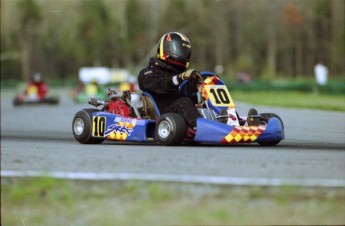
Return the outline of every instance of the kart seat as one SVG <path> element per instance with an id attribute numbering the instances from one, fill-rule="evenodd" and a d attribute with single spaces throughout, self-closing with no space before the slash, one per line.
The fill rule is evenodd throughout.
<path id="1" fill-rule="evenodd" d="M 148 92 L 143 92 L 142 95 L 143 106 L 144 110 L 147 114 L 149 118 L 150 119 L 154 120 L 158 120 L 160 115 L 160 113 L 156 104 L 151 94 L 147 93 Z"/>

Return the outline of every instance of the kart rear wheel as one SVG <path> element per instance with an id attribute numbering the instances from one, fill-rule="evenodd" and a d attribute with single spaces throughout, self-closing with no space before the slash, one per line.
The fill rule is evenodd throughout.
<path id="1" fill-rule="evenodd" d="M 187 127 L 184 119 L 179 114 L 173 113 L 168 113 L 161 115 L 156 126 L 156 130 L 157 138 L 160 144 L 168 146 L 178 145 L 181 144 L 187 133 Z"/>
<path id="2" fill-rule="evenodd" d="M 260 123 L 263 124 L 267 124 L 269 122 L 270 118 L 277 118 L 281 123 L 284 130 L 284 125 L 282 120 L 277 114 L 271 113 L 261 113 Z M 279 140 L 275 140 L 273 141 L 264 141 L 258 142 L 260 145 L 265 146 L 272 146 L 276 145 L 281 141 Z"/>
<path id="3" fill-rule="evenodd" d="M 72 128 L 73 134 L 75 138 L 79 143 L 86 144 L 99 144 L 103 142 L 105 140 L 101 139 L 94 138 L 91 136 L 92 130 L 92 113 L 100 111 L 101 110 L 95 109 L 83 109 L 75 114 L 74 119 L 73 117 Z"/>
<path id="4" fill-rule="evenodd" d="M 16 106 L 22 105 L 24 103 L 21 101 L 17 98 L 16 97 L 13 101 L 13 105 Z"/>
<path id="5" fill-rule="evenodd" d="M 59 97 L 48 97 L 43 101 L 49 104 L 58 104 L 59 102 Z"/>

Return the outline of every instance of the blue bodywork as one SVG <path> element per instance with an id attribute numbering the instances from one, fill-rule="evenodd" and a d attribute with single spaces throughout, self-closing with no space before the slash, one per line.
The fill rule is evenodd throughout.
<path id="1" fill-rule="evenodd" d="M 197 127 L 196 134 L 193 140 L 197 142 L 216 143 L 242 143 L 263 142 L 268 141 L 273 142 L 283 140 L 285 136 L 284 133 L 284 129 L 280 121 L 276 118 L 271 118 L 266 126 L 230 126 L 226 124 L 202 118 L 197 119 Z M 93 115 L 93 124 L 96 117 L 105 117 L 105 122 L 102 135 L 95 136 L 94 129 L 92 133 L 94 137 L 102 138 L 110 140 L 137 141 L 135 142 L 149 142 L 156 141 L 155 128 L 156 124 L 156 120 L 129 118 L 105 112 L 95 112 Z M 228 138 L 233 135 L 234 131 L 239 140 Z"/>
<path id="2" fill-rule="evenodd" d="M 230 126 L 226 124 L 209 120 L 207 119 L 201 118 L 197 120 L 197 128 L 196 135 L 194 140 L 198 142 L 217 143 L 243 143 L 260 142 L 271 141 L 271 142 L 283 140 L 285 137 L 283 125 L 281 123 L 277 118 L 271 118 L 266 126 Z M 226 137 L 231 135 L 234 132 L 233 136 L 237 135 L 239 140 L 227 140 Z M 247 135 L 248 139 L 245 139 Z"/>
<path id="3" fill-rule="evenodd" d="M 106 112 L 99 111 L 101 112 L 96 112 L 92 114 L 92 118 L 93 123 L 92 134 L 93 137 L 103 137 L 104 139 L 115 140 L 138 141 L 151 141 L 155 140 L 155 129 L 156 123 L 154 120 L 144 119 L 131 118 L 118 115 Z M 100 130 L 104 132 L 100 134 L 95 134 L 95 118 L 97 119 L 99 117 L 103 117 L 106 119 L 104 125 L 99 126 Z M 112 137 L 114 134 L 119 136 Z"/>

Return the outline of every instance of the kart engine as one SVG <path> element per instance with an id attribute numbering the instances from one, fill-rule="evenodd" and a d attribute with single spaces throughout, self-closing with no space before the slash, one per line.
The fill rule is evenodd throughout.
<path id="1" fill-rule="evenodd" d="M 130 117 L 133 115 L 133 111 L 131 107 L 122 100 L 119 98 L 114 98 L 110 100 L 107 107 L 107 111 L 111 113 L 113 113 L 119 115 Z"/>
<path id="2" fill-rule="evenodd" d="M 108 90 L 107 97 L 105 101 L 102 101 L 98 99 L 94 98 L 90 98 L 88 102 L 92 105 L 96 107 L 103 105 L 103 107 L 100 111 L 107 111 L 107 112 L 128 117 L 136 117 L 141 118 L 140 114 L 135 106 L 131 101 L 131 94 L 129 90 L 125 91 L 123 91 L 123 94 L 117 94 L 115 90 L 109 89 Z"/>

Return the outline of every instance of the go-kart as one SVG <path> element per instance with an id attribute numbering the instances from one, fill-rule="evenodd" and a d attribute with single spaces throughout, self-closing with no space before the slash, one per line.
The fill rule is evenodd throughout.
<path id="1" fill-rule="evenodd" d="M 26 93 L 18 93 L 13 100 L 13 104 L 14 106 L 27 105 L 33 105 L 46 104 L 55 105 L 59 103 L 59 97 L 53 96 L 49 96 L 42 98 L 35 97 L 31 97 L 27 95 L 24 94 Z"/>
<path id="2" fill-rule="evenodd" d="M 81 92 L 80 92 L 76 95 L 73 97 L 72 97 L 75 102 L 78 103 L 83 103 L 87 102 L 90 97 L 93 96 L 92 98 L 94 98 L 101 99 L 106 98 L 106 93 L 104 92 L 103 91 L 92 95 L 89 94 L 84 91 L 83 91 Z"/>
<path id="3" fill-rule="evenodd" d="M 86 144 L 97 144 L 101 143 L 105 140 L 130 142 L 154 142 L 164 145 L 179 145 L 183 143 L 189 144 L 210 143 L 224 144 L 245 143 L 251 143 L 255 142 L 261 145 L 266 145 L 270 146 L 278 144 L 285 137 L 284 132 L 284 126 L 280 117 L 273 113 L 249 114 L 246 116 L 239 116 L 236 110 L 235 105 L 225 83 L 216 75 L 212 72 L 200 72 L 204 80 L 196 93 L 189 93 L 187 87 L 188 81 L 184 81 L 179 87 L 181 95 L 190 97 L 197 100 L 196 106 L 199 112 L 202 117 L 197 119 L 197 128 L 188 128 L 183 118 L 179 114 L 173 113 L 160 114 L 157 106 L 154 100 L 150 94 L 145 92 L 141 93 L 142 107 L 137 107 L 135 103 L 131 101 L 131 93 L 126 91 L 121 94 L 117 94 L 115 90 L 108 89 L 108 94 L 106 100 L 102 100 L 93 98 L 89 99 L 89 103 L 97 108 L 84 109 L 76 113 L 72 122 L 72 129 L 74 137 L 79 143 Z M 97 109 L 100 105 L 102 109 Z"/>

